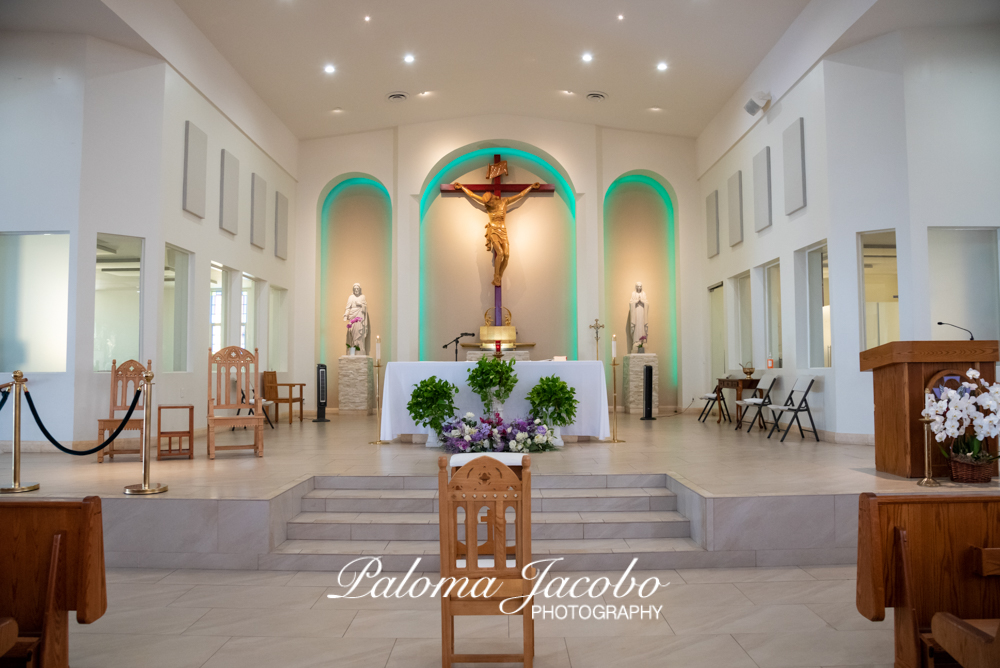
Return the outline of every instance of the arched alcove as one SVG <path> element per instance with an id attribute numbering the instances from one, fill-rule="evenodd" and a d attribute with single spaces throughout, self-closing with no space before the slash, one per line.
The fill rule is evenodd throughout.
<path id="1" fill-rule="evenodd" d="M 649 339 L 645 350 L 659 355 L 659 402 L 662 407 L 679 405 L 678 388 L 679 375 L 678 358 L 676 228 L 676 196 L 668 182 L 657 174 L 645 171 L 624 173 L 609 186 L 604 199 L 605 303 L 610 332 L 605 341 L 605 359 L 610 359 L 610 334 L 616 334 L 619 342 L 619 355 L 627 354 L 629 301 L 636 282 L 641 281 L 650 301 Z"/>
<path id="2" fill-rule="evenodd" d="M 503 178 L 506 183 L 530 183 L 538 181 L 555 185 L 555 193 L 534 195 L 516 204 L 508 211 L 507 226 L 511 249 L 510 260 L 503 279 L 503 305 L 511 311 L 519 340 L 537 344 L 531 353 L 533 360 L 559 355 L 577 358 L 576 221 L 575 192 L 562 167 L 543 152 L 521 143 L 501 141 L 475 144 L 453 151 L 439 161 L 425 180 L 420 198 L 420 360 L 454 359 L 440 346 L 461 332 L 476 332 L 484 322 L 484 313 L 493 305 L 492 257 L 485 247 L 485 228 L 488 218 L 482 206 L 462 197 L 441 197 L 439 185 L 456 181 L 483 183 L 487 165 L 498 152 L 508 163 L 509 175 Z"/>
<path id="3" fill-rule="evenodd" d="M 391 198 L 385 186 L 375 178 L 362 174 L 347 174 L 331 181 L 323 191 L 318 204 L 318 251 L 317 361 L 330 367 L 328 391 L 329 405 L 334 406 L 338 403 L 337 359 L 346 352 L 346 324 L 343 320 L 343 313 L 354 282 L 360 283 L 367 300 L 371 325 L 369 354 L 374 355 L 375 335 L 381 335 L 383 359 L 387 361 L 392 350 L 391 266 L 392 224 Z"/>

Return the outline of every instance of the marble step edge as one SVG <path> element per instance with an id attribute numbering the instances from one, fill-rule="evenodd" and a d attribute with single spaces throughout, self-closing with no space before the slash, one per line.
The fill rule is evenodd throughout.
<path id="1" fill-rule="evenodd" d="M 756 553 L 752 551 L 693 551 L 608 553 L 549 555 L 544 558 L 564 556 L 563 560 L 554 567 L 554 572 L 567 571 L 610 571 L 623 572 L 634 558 L 638 558 L 635 571 L 704 568 L 747 568 L 756 566 Z M 287 554 L 271 553 L 258 555 L 258 569 L 263 570 L 286 570 L 336 572 L 358 559 L 358 555 L 300 554 Z M 412 566 L 414 558 L 406 555 L 387 555 L 382 558 L 383 572 L 404 573 Z M 422 555 L 416 572 L 427 573 L 440 573 L 440 561 L 438 555 Z M 356 570 L 361 567 L 355 564 L 350 570 Z"/>
<path id="2" fill-rule="evenodd" d="M 678 499 L 675 495 L 640 496 L 630 495 L 626 496 L 597 496 L 552 498 L 536 496 L 531 500 L 532 512 L 613 512 L 673 511 L 678 509 Z M 391 497 L 387 498 L 367 497 L 331 497 L 302 497 L 299 510 L 303 512 L 364 513 L 422 513 L 439 511 L 438 499 L 432 497 L 412 498 Z M 320 490 L 325 493 L 344 490 Z M 386 494 L 394 493 L 386 490 Z"/>
<path id="3" fill-rule="evenodd" d="M 544 539 L 533 538 L 532 551 L 536 558 L 544 555 L 609 554 L 632 552 L 640 553 L 686 551 L 705 551 L 692 538 L 684 536 L 676 537 L 646 538 Z M 312 539 L 288 539 L 273 550 L 273 554 L 332 554 L 362 556 L 407 556 L 411 558 L 427 555 L 440 555 L 440 540 L 362 540 Z"/>
<path id="4" fill-rule="evenodd" d="M 557 488 L 617 488 L 640 487 L 666 487 L 666 474 L 532 474 L 532 487 L 536 489 Z M 437 489 L 438 483 L 436 476 L 410 476 L 406 475 L 366 476 L 338 476 L 318 475 L 313 477 L 314 487 L 318 489 L 383 489 L 387 490 L 418 489 Z"/>
<path id="5" fill-rule="evenodd" d="M 655 497 L 676 497 L 675 493 L 664 487 L 590 487 L 588 488 L 544 488 L 535 490 L 534 499 L 609 499 Z M 304 494 L 302 498 L 315 499 L 378 500 L 413 500 L 436 499 L 438 495 L 437 486 L 432 489 L 380 489 L 358 488 L 316 488 Z"/>
<path id="6" fill-rule="evenodd" d="M 575 524 L 672 523 L 689 522 L 688 518 L 676 511 L 607 511 L 589 512 L 585 511 L 581 513 L 567 512 L 532 512 L 532 524 Z M 388 525 L 438 525 L 440 516 L 435 512 L 415 513 L 375 513 L 349 512 L 345 513 L 308 511 L 298 514 L 289 520 L 287 524 L 336 524 L 359 525 L 377 524 Z M 593 515 L 600 515 L 601 517 L 589 517 Z"/>

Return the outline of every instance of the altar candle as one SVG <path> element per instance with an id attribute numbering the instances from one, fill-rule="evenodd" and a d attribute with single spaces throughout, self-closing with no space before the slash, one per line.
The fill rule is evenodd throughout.
<path id="1" fill-rule="evenodd" d="M 376 336 L 376 346 L 375 355 L 376 361 L 377 363 L 380 359 L 380 336 Z"/>
<path id="2" fill-rule="evenodd" d="M 616 342 L 616 335 L 613 334 L 612 341 L 612 357 L 614 360 L 617 356 L 616 349 L 617 351 Z"/>

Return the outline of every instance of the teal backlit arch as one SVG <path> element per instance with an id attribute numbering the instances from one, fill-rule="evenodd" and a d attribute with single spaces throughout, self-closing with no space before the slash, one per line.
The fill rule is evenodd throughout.
<path id="1" fill-rule="evenodd" d="M 328 289 L 330 258 L 326 256 L 329 246 L 330 222 L 329 215 L 331 206 L 338 196 L 351 187 L 359 187 L 371 188 L 385 198 L 389 212 L 390 240 L 392 235 L 392 200 L 388 190 L 382 182 L 370 175 L 362 173 L 347 173 L 333 179 L 325 186 L 318 199 L 318 239 L 317 258 L 319 269 L 319 288 L 317 292 L 319 305 L 317 362 L 328 363 L 326 346 L 328 333 L 325 329 L 327 320 L 327 300 L 324 295 Z M 391 245 L 385 249 L 386 256 L 384 263 L 387 272 L 391 272 Z M 391 281 L 387 281 L 386 284 L 391 288 Z M 386 310 L 391 313 L 391 309 Z"/>
<path id="2" fill-rule="evenodd" d="M 608 187 L 604 199 L 604 233 L 606 239 L 608 222 L 607 205 L 610 197 L 617 188 L 626 185 L 640 185 L 648 187 L 663 201 L 667 214 L 663 223 L 666 229 L 666 275 L 669 284 L 667 318 L 668 331 L 671 342 L 668 350 L 670 381 L 673 386 L 678 386 L 678 360 L 679 356 L 678 337 L 677 298 L 676 219 L 676 194 L 672 186 L 661 176 L 653 172 L 645 170 L 634 170 L 621 175 Z M 608 266 L 607 245 L 605 243 L 605 266 Z"/>
<path id="3" fill-rule="evenodd" d="M 429 172 L 430 176 L 423 183 L 420 201 L 420 261 L 419 360 L 432 359 L 430 352 L 433 345 L 425 334 L 429 316 L 426 312 L 427 267 L 424 218 L 433 200 L 440 195 L 440 184 L 451 182 L 475 168 L 493 162 L 493 154 L 500 153 L 511 162 L 520 162 L 546 182 L 556 185 L 556 196 L 561 198 L 569 209 L 572 228 L 570 232 L 571 244 L 570 255 L 571 288 L 569 297 L 572 328 L 569 355 L 572 360 L 578 358 L 577 311 L 576 217 L 576 192 L 568 175 L 558 162 L 546 153 L 522 142 L 500 140 L 493 142 L 480 142 L 460 148 L 444 156 Z"/>

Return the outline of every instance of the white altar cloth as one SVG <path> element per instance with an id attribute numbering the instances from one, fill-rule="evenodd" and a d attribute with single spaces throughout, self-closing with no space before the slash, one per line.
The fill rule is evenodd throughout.
<path id="1" fill-rule="evenodd" d="M 514 364 L 518 381 L 503 409 L 504 418 L 527 417 L 530 407 L 526 396 L 542 376 L 557 375 L 575 390 L 578 403 L 575 423 L 561 429 L 562 435 L 585 436 L 610 439 L 610 428 L 607 391 L 604 364 L 598 361 L 527 361 Z M 461 415 L 471 411 L 478 417 L 482 414 L 482 403 L 467 385 L 467 372 L 476 364 L 471 362 L 429 362 L 391 362 L 386 365 L 383 392 L 381 435 L 382 440 L 391 440 L 403 434 L 429 434 L 431 429 L 414 423 L 406 408 L 415 384 L 433 375 L 459 386 L 455 401 Z"/>

